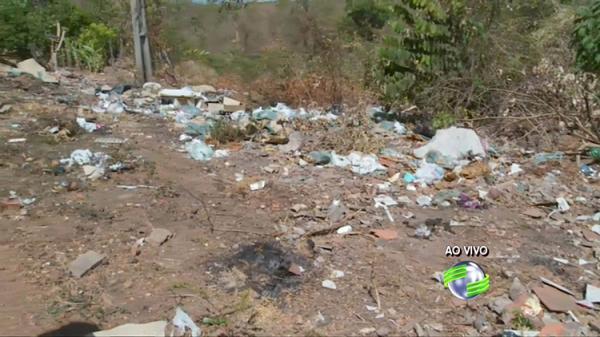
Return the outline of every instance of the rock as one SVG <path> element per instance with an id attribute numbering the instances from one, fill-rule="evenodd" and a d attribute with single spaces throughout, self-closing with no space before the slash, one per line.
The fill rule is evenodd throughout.
<path id="1" fill-rule="evenodd" d="M 80 278 L 84 275 L 90 270 L 97 266 L 104 260 L 105 256 L 90 250 L 84 254 L 77 257 L 69 266 L 69 270 L 72 275 L 77 278 Z"/>
<path id="2" fill-rule="evenodd" d="M 378 337 L 386 337 L 390 334 L 391 330 L 389 328 L 385 327 L 379 327 L 375 332 Z"/>
<path id="3" fill-rule="evenodd" d="M 515 300 L 520 296 L 525 293 L 527 292 L 527 290 L 523 285 L 518 278 L 514 278 L 510 288 L 509 295 L 510 299 L 514 301 Z"/>
<path id="4" fill-rule="evenodd" d="M 299 212 L 303 210 L 309 208 L 304 204 L 294 204 L 291 208 L 291 210 L 295 212 Z"/>
<path id="5" fill-rule="evenodd" d="M 383 240 L 393 240 L 397 238 L 398 238 L 398 233 L 396 230 L 392 229 L 375 229 L 371 231 L 374 235 Z"/>
<path id="6" fill-rule="evenodd" d="M 337 289 L 336 285 L 333 281 L 329 280 L 326 280 L 322 281 L 322 287 L 333 290 Z"/>
<path id="7" fill-rule="evenodd" d="M 343 271 L 339 270 L 333 270 L 331 274 L 331 277 L 336 278 L 341 278 L 345 276 L 345 273 Z"/>
<path id="8" fill-rule="evenodd" d="M 279 145 L 278 147 L 280 152 L 283 153 L 291 153 L 297 151 L 302 147 L 303 143 L 303 137 L 301 132 L 295 131 L 288 136 L 288 143 L 283 145 Z"/>
<path id="9" fill-rule="evenodd" d="M 166 321 L 156 321 L 148 323 L 140 324 L 135 324 L 131 323 L 118 326 L 112 329 L 99 331 L 91 333 L 91 336 L 96 337 L 112 337 L 116 336 L 131 337 L 139 336 L 150 337 L 165 336 L 165 330 L 167 326 L 168 322 Z"/>
<path id="10" fill-rule="evenodd" d="M 161 228 L 154 228 L 150 234 L 146 239 L 146 241 L 150 242 L 152 244 L 159 246 L 161 245 L 173 236 L 173 235 L 169 230 Z"/>
<path id="11" fill-rule="evenodd" d="M 17 64 L 17 68 L 22 72 L 27 73 L 44 82 L 49 83 L 57 83 L 59 82 L 57 78 L 51 75 L 49 75 L 43 67 L 33 59 L 27 59 Z"/>
<path id="12" fill-rule="evenodd" d="M 504 296 L 500 297 L 497 297 L 493 299 L 492 300 L 488 305 L 489 308 L 494 312 L 499 315 L 501 315 L 510 304 L 512 303 L 510 299 Z"/>
<path id="13" fill-rule="evenodd" d="M 303 274 L 304 270 L 304 268 L 299 265 L 292 263 L 290 267 L 288 269 L 289 272 L 295 275 L 299 276 Z"/>
<path id="14" fill-rule="evenodd" d="M 522 212 L 524 215 L 537 219 L 542 218 L 546 216 L 546 213 L 534 207 L 531 207 Z"/>
<path id="15" fill-rule="evenodd" d="M 533 288 L 533 292 L 538 296 L 540 300 L 550 311 L 557 312 L 567 312 L 575 309 L 576 305 L 575 300 L 573 297 L 558 290 L 547 286 L 541 286 Z"/>
<path id="16" fill-rule="evenodd" d="M 480 333 L 488 329 L 489 324 L 483 315 L 478 315 L 475 319 L 473 323 L 473 327 L 477 329 L 478 333 L 479 331 Z"/>
<path id="17" fill-rule="evenodd" d="M 372 327 L 367 327 L 369 328 L 364 328 L 359 330 L 359 333 L 362 335 L 368 335 L 374 333 L 372 332 L 376 332 L 376 329 Z"/>

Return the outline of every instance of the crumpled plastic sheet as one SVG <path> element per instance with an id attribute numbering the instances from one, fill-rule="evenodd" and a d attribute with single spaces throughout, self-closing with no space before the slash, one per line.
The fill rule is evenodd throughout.
<path id="1" fill-rule="evenodd" d="M 190 330 L 192 337 L 200 337 L 202 334 L 201 328 L 197 326 L 187 313 L 184 312 L 181 308 L 177 307 L 175 315 L 172 321 L 172 323 L 179 331 L 172 333 L 171 336 L 177 336 L 184 335 L 186 330 Z"/>
<path id="2" fill-rule="evenodd" d="M 214 155 L 214 151 L 207 144 L 202 141 L 198 139 L 195 139 L 185 144 L 185 148 L 187 152 L 188 152 L 192 159 L 200 161 L 207 161 L 211 159 Z"/>

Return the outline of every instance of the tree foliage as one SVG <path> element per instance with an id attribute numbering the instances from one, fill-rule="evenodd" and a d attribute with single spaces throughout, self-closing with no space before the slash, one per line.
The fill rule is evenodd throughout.
<path id="1" fill-rule="evenodd" d="M 28 0 L 0 0 L 0 51 L 4 53 L 13 53 L 21 57 L 47 57 L 49 52 L 50 38 L 55 34 L 56 23 L 60 22 L 62 27 L 66 29 L 69 35 L 77 35 L 91 22 L 90 18 L 76 7 L 68 0 L 49 0 L 44 2 Z"/>
<path id="2" fill-rule="evenodd" d="M 589 6 L 582 7 L 578 13 L 575 26 L 573 43 L 576 53 L 576 65 L 582 70 L 591 72 L 600 73 L 600 0 L 593 0 Z"/>

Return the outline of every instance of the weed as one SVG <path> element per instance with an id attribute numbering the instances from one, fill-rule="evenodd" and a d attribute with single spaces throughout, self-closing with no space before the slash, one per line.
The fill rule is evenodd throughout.
<path id="1" fill-rule="evenodd" d="M 211 138 L 220 144 L 224 144 L 244 140 L 246 137 L 246 133 L 242 130 L 233 125 L 221 120 L 214 122 L 211 128 Z"/>
<path id="2" fill-rule="evenodd" d="M 520 330 L 532 330 L 535 328 L 534 327 L 531 321 L 521 312 L 517 310 L 514 313 L 514 317 L 511 321 L 515 329 Z"/>

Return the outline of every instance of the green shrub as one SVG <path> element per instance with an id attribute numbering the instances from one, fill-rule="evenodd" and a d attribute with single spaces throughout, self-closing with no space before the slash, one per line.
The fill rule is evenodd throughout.
<path id="1" fill-rule="evenodd" d="M 68 39 L 66 45 L 65 51 L 70 54 L 70 59 L 75 60 L 76 65 L 93 72 L 98 72 L 102 70 L 107 63 L 111 51 L 111 47 L 116 39 L 117 33 L 112 29 L 103 24 L 92 23 L 82 31 L 82 33 L 75 39 Z"/>
<path id="2" fill-rule="evenodd" d="M 380 53 L 375 79 L 385 102 L 390 103 L 411 99 L 418 90 L 440 76 L 462 71 L 469 57 L 469 51 L 468 47 L 471 37 L 478 32 L 478 26 L 468 19 L 468 13 L 465 1 L 455 0 L 443 5 L 441 0 L 402 0 L 393 5 L 389 23 L 393 32 L 385 37 Z"/>
<path id="3" fill-rule="evenodd" d="M 582 7 L 578 13 L 575 26 L 573 43 L 576 53 L 576 65 L 582 70 L 590 72 L 600 72 L 600 0 L 593 0 L 589 6 Z"/>
<path id="4" fill-rule="evenodd" d="M 29 0 L 0 0 L 0 52 L 14 54 L 23 58 L 30 57 L 47 58 L 50 51 L 50 37 L 54 36 L 56 31 L 56 23 L 60 22 L 61 26 L 67 30 L 69 36 L 75 36 L 90 23 L 90 18 L 78 9 L 68 0 L 48 0 L 42 4 Z"/>

